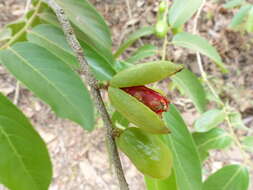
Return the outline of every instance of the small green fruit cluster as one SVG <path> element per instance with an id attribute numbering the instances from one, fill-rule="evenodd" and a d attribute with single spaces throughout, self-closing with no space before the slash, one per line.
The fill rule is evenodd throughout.
<path id="1" fill-rule="evenodd" d="M 169 30 L 169 27 L 167 21 L 168 8 L 168 4 L 167 0 L 162 0 L 160 4 L 159 5 L 157 18 L 157 22 L 155 26 L 155 32 L 156 36 L 160 38 L 164 38 L 167 34 Z"/>

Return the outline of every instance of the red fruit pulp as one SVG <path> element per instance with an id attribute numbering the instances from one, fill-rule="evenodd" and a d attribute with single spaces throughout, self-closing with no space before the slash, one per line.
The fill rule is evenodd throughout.
<path id="1" fill-rule="evenodd" d="M 168 110 L 169 106 L 168 107 L 169 101 L 166 97 L 163 96 L 159 93 L 151 89 L 144 86 L 133 86 L 135 87 L 130 87 L 120 88 L 123 90 L 127 93 L 133 96 L 148 107 L 155 112 L 160 115 L 164 112 Z"/>

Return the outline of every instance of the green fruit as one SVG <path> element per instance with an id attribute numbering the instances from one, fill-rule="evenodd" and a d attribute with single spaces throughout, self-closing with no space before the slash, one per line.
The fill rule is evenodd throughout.
<path id="1" fill-rule="evenodd" d="M 161 3 L 159 5 L 159 13 L 163 14 L 165 11 L 167 7 L 167 2 L 165 0 L 161 1 Z"/>
<path id="2" fill-rule="evenodd" d="M 160 20 L 156 23 L 155 28 L 155 32 L 156 36 L 160 38 L 164 38 L 166 36 L 169 29 L 169 27 L 166 20 L 162 19 L 163 20 Z"/>
<path id="3" fill-rule="evenodd" d="M 112 79 L 110 83 L 111 87 L 121 88 L 126 87 L 139 86 L 155 82 L 166 78 L 182 70 L 183 66 L 179 64 L 175 64 L 171 62 L 167 61 L 155 61 L 157 62 L 152 62 L 141 64 L 135 65 L 124 70 L 116 74 Z"/>
<path id="4" fill-rule="evenodd" d="M 116 142 L 118 146 L 128 157 L 136 167 L 140 171 L 144 174 L 150 177 L 154 178 L 163 179 L 169 177 L 171 173 L 172 163 L 171 153 L 168 147 L 160 140 L 158 136 L 149 134 L 137 128 L 128 128 L 119 136 L 121 137 L 116 138 Z"/>
<path id="5" fill-rule="evenodd" d="M 142 129 L 148 132 L 156 134 L 164 134 L 169 133 L 169 129 L 166 126 L 163 120 L 153 111 L 148 107 L 134 97 L 130 95 L 122 90 L 118 88 L 109 87 L 108 92 L 110 101 L 117 111 L 120 113 L 127 119 L 132 123 L 138 126 L 141 126 L 141 130 Z"/>

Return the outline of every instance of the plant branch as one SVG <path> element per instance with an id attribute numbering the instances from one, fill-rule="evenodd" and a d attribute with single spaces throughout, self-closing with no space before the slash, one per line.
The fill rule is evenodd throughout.
<path id="1" fill-rule="evenodd" d="M 127 6 L 128 16 L 131 20 L 132 17 L 132 13 L 129 0 L 125 0 Z"/>
<path id="2" fill-rule="evenodd" d="M 166 58 L 166 54 L 168 42 L 168 34 L 166 34 L 166 36 L 164 38 L 162 50 L 161 56 L 162 54 L 162 60 L 165 60 Z M 166 21 L 167 17 L 169 8 L 169 4 L 168 0 L 166 0 L 166 9 L 164 13 L 163 19 L 165 19 Z"/>
<path id="3" fill-rule="evenodd" d="M 20 89 L 20 84 L 18 80 L 16 83 L 16 85 L 15 92 L 13 102 L 16 106 L 18 104 Z"/>
<path id="4" fill-rule="evenodd" d="M 24 16 L 28 13 L 30 4 L 31 4 L 31 0 L 26 0 L 26 3 L 23 16 Z"/>
<path id="5" fill-rule="evenodd" d="M 195 34 L 199 31 L 197 31 L 198 19 L 206 2 L 207 1 L 203 0 L 203 1 L 201 5 L 198 10 L 194 19 L 193 32 L 193 34 Z"/>
<path id="6" fill-rule="evenodd" d="M 164 38 L 162 52 L 162 59 L 163 61 L 166 60 L 166 52 L 168 43 L 168 39 L 167 34 Z"/>
<path id="7" fill-rule="evenodd" d="M 201 75 L 204 81 L 207 85 L 210 90 L 216 99 L 217 99 L 223 108 L 225 105 L 220 98 L 211 84 L 208 80 L 206 72 L 205 73 L 203 65 L 202 63 L 201 56 L 199 52 L 196 53 L 197 63 L 201 73 Z M 204 6 L 206 1 L 204 0 L 203 1 L 199 9 L 198 10 L 194 19 L 193 32 L 193 34 L 197 34 L 198 32 L 197 27 L 198 23 L 198 19 L 202 10 Z"/>
<path id="8" fill-rule="evenodd" d="M 200 70 L 202 78 L 213 95 L 218 101 L 220 105 L 225 111 L 226 115 L 225 120 L 229 129 L 229 132 L 240 152 L 242 156 L 244 164 L 249 164 L 247 165 L 253 166 L 253 164 L 250 160 L 248 155 L 243 149 L 239 139 L 238 138 L 235 133 L 229 117 L 229 112 L 227 112 L 227 107 L 225 104 L 216 92 L 214 88 L 207 78 L 207 75 L 205 71 L 204 70 L 202 62 L 200 53 L 198 51 L 196 54 L 198 66 Z M 194 19 L 193 33 L 196 34 L 197 34 L 198 30 L 197 32 L 198 19 L 205 3 L 207 1 L 203 0 L 203 2 L 196 15 Z"/>
<path id="9" fill-rule="evenodd" d="M 66 38 L 70 46 L 74 52 L 81 66 L 80 73 L 85 75 L 85 79 L 89 86 L 91 91 L 91 94 L 96 104 L 96 108 L 100 113 L 106 128 L 107 135 L 106 135 L 109 145 L 109 152 L 112 157 L 112 161 L 115 168 L 116 173 L 121 190 L 129 190 L 124 174 L 116 145 L 113 135 L 113 125 L 109 115 L 107 111 L 101 96 L 100 91 L 97 84 L 97 81 L 93 75 L 91 74 L 89 66 L 85 58 L 83 50 L 80 45 L 74 33 L 74 31 L 62 8 L 53 0 L 45 0 L 54 11 L 61 25 L 64 32 Z"/>

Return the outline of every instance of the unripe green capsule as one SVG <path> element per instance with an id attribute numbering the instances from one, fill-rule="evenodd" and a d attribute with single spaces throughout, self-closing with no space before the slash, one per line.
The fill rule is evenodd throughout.
<path id="1" fill-rule="evenodd" d="M 163 14 L 165 11 L 167 7 L 168 6 L 166 1 L 164 0 L 159 4 L 159 13 Z"/>
<path id="2" fill-rule="evenodd" d="M 160 140 L 158 136 L 149 134 L 137 128 L 128 128 L 119 136 L 121 137 L 116 138 L 116 142 L 118 146 L 128 157 L 136 167 L 140 171 L 144 174 L 153 178 L 163 179 L 169 177 L 171 173 L 172 163 L 171 153 L 168 147 Z"/>
<path id="3" fill-rule="evenodd" d="M 156 23 L 155 28 L 155 33 L 157 37 L 162 38 L 163 38 L 167 35 L 169 28 L 168 24 L 166 20 L 162 19 L 163 20 L 160 20 Z"/>
<path id="4" fill-rule="evenodd" d="M 135 65 L 124 70 L 116 74 L 112 79 L 110 83 L 111 87 L 121 88 L 125 87 L 138 86 L 147 84 L 155 82 L 166 78 L 171 76 L 176 73 L 182 70 L 183 66 L 179 64 L 175 64 L 171 62 L 167 61 L 155 61 L 157 62 L 152 62 L 141 64 Z"/>
<path id="5" fill-rule="evenodd" d="M 109 87 L 108 92 L 110 101 L 117 111 L 120 113 L 127 119 L 132 123 L 136 125 L 142 127 L 140 128 L 148 132 L 156 134 L 162 134 L 169 133 L 169 129 L 166 126 L 163 120 L 153 111 L 148 107 L 134 97 L 130 95 L 122 90 L 118 88 Z"/>

